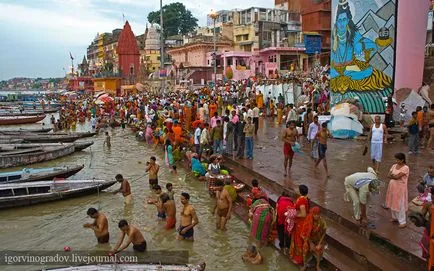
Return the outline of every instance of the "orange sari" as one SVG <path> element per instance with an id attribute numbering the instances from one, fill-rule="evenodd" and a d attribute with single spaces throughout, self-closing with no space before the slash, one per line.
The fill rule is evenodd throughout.
<path id="1" fill-rule="evenodd" d="M 304 227 L 306 221 L 306 217 L 297 217 L 295 220 L 295 224 L 294 228 L 292 232 L 291 243 L 289 255 L 290 259 L 296 264 L 301 265 L 304 263 L 304 257 L 303 248 L 305 245 L 305 241 L 303 237 L 303 233 Z M 298 212 L 301 206 L 305 205 L 306 214 L 309 210 L 309 203 L 308 198 L 304 196 L 300 196 L 296 201 L 295 206 Z"/>

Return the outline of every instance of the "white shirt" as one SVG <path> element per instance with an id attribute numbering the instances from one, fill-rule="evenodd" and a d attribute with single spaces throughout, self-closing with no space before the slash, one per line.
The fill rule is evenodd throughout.
<path id="1" fill-rule="evenodd" d="M 201 131 L 200 127 L 197 127 L 194 134 L 194 144 L 200 144 Z"/>
<path id="2" fill-rule="evenodd" d="M 253 119 L 253 110 L 252 109 L 248 109 L 247 114 L 248 117 L 252 117 Z"/>
<path id="3" fill-rule="evenodd" d="M 309 126 L 307 138 L 308 140 L 312 140 L 315 139 L 317 132 L 318 134 L 319 128 L 319 123 L 318 125 L 313 122 L 309 125 Z"/>
<path id="4" fill-rule="evenodd" d="M 253 111 L 252 109 L 252 114 L 253 118 L 259 118 L 260 111 L 258 107 L 254 107 Z"/>
<path id="5" fill-rule="evenodd" d="M 374 123 L 374 125 L 371 127 L 372 131 L 371 143 L 383 143 L 384 137 L 384 135 L 383 124 L 380 124 L 380 127 L 377 128 Z"/>
<path id="6" fill-rule="evenodd" d="M 200 142 L 200 144 L 208 144 L 209 133 L 207 129 L 204 128 L 201 133 Z"/>
<path id="7" fill-rule="evenodd" d="M 202 106 L 200 109 L 199 107 L 199 112 L 200 120 L 205 120 L 205 110 Z"/>

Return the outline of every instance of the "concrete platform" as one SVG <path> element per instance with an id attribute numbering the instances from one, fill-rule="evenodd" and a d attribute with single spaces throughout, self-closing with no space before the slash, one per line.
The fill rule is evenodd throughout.
<path id="1" fill-rule="evenodd" d="M 390 211 L 382 209 L 381 205 L 384 201 L 388 181 L 386 177 L 388 171 L 393 162 L 393 155 L 398 152 L 407 153 L 407 148 L 398 138 L 396 143 L 385 145 L 383 157 L 385 161 L 380 168 L 380 177 L 387 184 L 381 188 L 381 194 L 371 198 L 368 210 L 369 219 L 377 225 L 375 231 L 360 227 L 356 221 L 352 220 L 352 204 L 343 202 L 344 187 L 343 183 L 346 176 L 359 171 L 365 171 L 367 167 L 371 165 L 369 154 L 363 157 L 362 153 L 364 142 L 356 141 L 330 140 L 327 154 L 330 175 L 327 179 L 321 163 L 318 169 L 314 169 L 314 165 L 309 153 L 308 145 L 304 150 L 304 154 L 297 154 L 294 159 L 292 171 L 289 177 L 283 177 L 283 143 L 279 140 L 279 135 L 283 127 L 275 127 L 274 122 L 262 119 L 259 134 L 255 141 L 254 160 L 227 158 L 227 164 L 233 171 L 235 177 L 248 183 L 255 177 L 259 180 L 260 184 L 272 199 L 277 197 L 284 188 L 295 196 L 299 184 L 306 184 L 309 188 L 309 196 L 313 204 L 320 206 L 331 227 L 328 238 L 335 243 L 334 248 L 341 246 L 339 251 L 351 251 L 350 256 L 356 259 L 359 254 L 359 263 L 366 263 L 362 265 L 364 270 L 424 270 L 425 262 L 421 257 L 421 250 L 418 243 L 421 238 L 423 230 L 409 223 L 407 228 L 403 229 L 398 228 L 396 224 L 390 222 Z M 424 152 L 418 155 L 410 155 L 407 159 L 411 172 L 409 183 L 409 199 L 416 196 L 416 185 L 433 159 L 434 155 L 429 152 Z"/>

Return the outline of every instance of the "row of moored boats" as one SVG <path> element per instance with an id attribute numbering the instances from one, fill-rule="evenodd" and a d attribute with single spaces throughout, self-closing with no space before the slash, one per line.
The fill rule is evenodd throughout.
<path id="1" fill-rule="evenodd" d="M 0 209 L 26 206 L 96 193 L 113 185 L 116 181 L 94 180 L 73 180 L 65 179 L 75 174 L 84 168 L 83 164 L 67 166 L 43 168 L 25 168 L 18 171 L 0 172 Z M 93 136 L 97 133 L 88 132 L 84 133 L 49 133 L 51 129 L 43 128 L 41 129 L 32 129 L 0 130 L 0 169 L 23 166 L 55 159 L 77 152 L 81 151 L 91 146 L 94 142 L 80 141 L 76 140 Z"/>

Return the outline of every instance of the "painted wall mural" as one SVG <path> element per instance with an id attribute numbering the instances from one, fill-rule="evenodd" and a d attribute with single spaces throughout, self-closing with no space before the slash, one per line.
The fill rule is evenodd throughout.
<path id="1" fill-rule="evenodd" d="M 393 91 L 393 85 L 395 46 L 395 34 L 396 0 L 332 0 L 332 32 L 330 82 L 332 105 L 350 99 L 357 99 L 363 107 L 363 112 L 374 113 L 384 113 L 385 109 L 384 99 L 391 95 Z"/>

